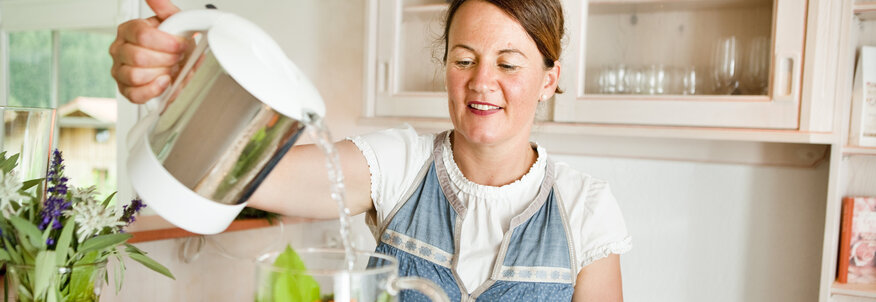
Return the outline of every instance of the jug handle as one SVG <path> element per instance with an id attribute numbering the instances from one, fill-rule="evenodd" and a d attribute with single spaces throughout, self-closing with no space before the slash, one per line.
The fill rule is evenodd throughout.
<path id="1" fill-rule="evenodd" d="M 158 29 L 170 34 L 178 36 L 190 36 L 198 32 L 204 32 L 208 30 L 215 24 L 217 24 L 226 13 L 218 11 L 214 9 L 186 10 L 175 14 L 164 21 L 159 25 Z M 170 93 L 175 90 L 180 83 L 180 77 L 179 77 L 157 97 L 151 99 L 142 105 L 146 108 L 146 115 L 135 124 L 130 131 L 126 139 L 127 146 L 130 151 L 134 146 L 145 135 L 149 127 L 157 121 L 159 113 L 163 110 L 165 106 Z M 192 56 L 188 60 L 179 73 L 179 75 L 183 75 L 188 73 L 194 64 L 196 56 Z M 201 41 L 196 47 L 192 54 L 196 54 L 201 53 L 208 43 Z"/>
<path id="2" fill-rule="evenodd" d="M 388 281 L 388 291 L 390 295 L 394 296 L 398 294 L 400 290 L 414 290 L 419 292 L 434 302 L 448 302 L 450 301 L 443 289 L 433 282 L 427 279 L 418 277 L 399 277 Z"/>

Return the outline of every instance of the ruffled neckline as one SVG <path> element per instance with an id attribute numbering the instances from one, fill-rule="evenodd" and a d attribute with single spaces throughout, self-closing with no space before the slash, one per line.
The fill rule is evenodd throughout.
<path id="1" fill-rule="evenodd" d="M 461 171 L 454 160 L 450 138 L 451 131 L 447 131 L 442 143 L 442 159 L 447 170 L 450 179 L 454 186 L 458 188 L 461 192 L 484 198 L 514 196 L 526 192 L 531 191 L 530 188 L 536 187 L 544 178 L 546 163 L 546 151 L 535 143 L 530 144 L 536 149 L 537 155 L 536 162 L 532 164 L 527 172 L 522 177 L 511 183 L 500 186 L 491 186 L 478 184 L 466 178 Z"/>

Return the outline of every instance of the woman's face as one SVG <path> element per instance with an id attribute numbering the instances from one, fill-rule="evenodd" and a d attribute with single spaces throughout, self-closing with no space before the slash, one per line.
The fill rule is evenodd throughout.
<path id="1" fill-rule="evenodd" d="M 449 112 L 456 132 L 472 143 L 491 145 L 517 140 L 527 142 L 538 102 L 543 97 L 550 98 L 555 90 L 559 73 L 558 62 L 553 68 L 546 70 L 542 56 L 535 43 L 521 26 L 499 8 L 486 2 L 473 0 L 462 4 L 451 21 L 448 37 L 448 51 L 446 65 L 446 78 L 449 100 Z"/>

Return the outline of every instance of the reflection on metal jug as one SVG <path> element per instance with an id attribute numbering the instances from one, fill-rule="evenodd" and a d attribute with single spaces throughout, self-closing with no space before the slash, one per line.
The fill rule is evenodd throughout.
<path id="1" fill-rule="evenodd" d="M 178 13 L 164 22 L 159 28 L 170 33 L 184 35 L 193 31 L 202 32 L 202 38 L 175 82 L 162 96 L 146 104 L 152 110 L 130 131 L 128 171 L 136 191 L 150 207 L 167 220 L 189 231 L 206 234 L 217 233 L 225 229 L 244 206 L 246 201 L 296 141 L 310 115 L 323 116 L 325 109 L 318 92 L 266 34 L 251 23 L 233 15 L 213 10 L 198 10 Z"/>

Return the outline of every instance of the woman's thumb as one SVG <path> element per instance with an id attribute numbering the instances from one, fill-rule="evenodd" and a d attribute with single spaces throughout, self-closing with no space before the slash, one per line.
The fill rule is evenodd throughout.
<path id="1" fill-rule="evenodd" d="M 171 3 L 170 0 L 146 0 L 146 2 L 155 14 L 159 21 L 163 21 L 181 10 L 178 7 Z"/>

